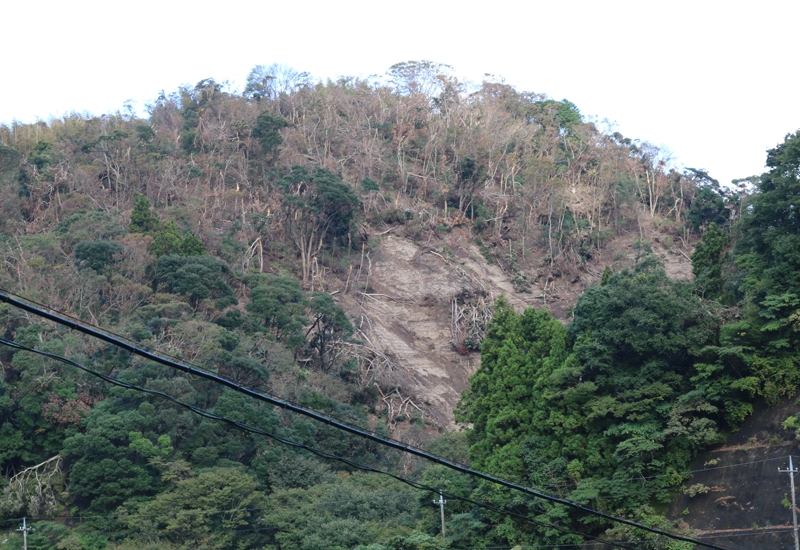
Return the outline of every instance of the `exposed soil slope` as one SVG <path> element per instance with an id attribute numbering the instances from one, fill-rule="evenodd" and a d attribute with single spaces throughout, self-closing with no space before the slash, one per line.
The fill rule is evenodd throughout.
<path id="1" fill-rule="evenodd" d="M 617 271 L 634 264 L 636 255 L 634 244 L 640 236 L 638 231 L 623 233 L 579 269 L 567 274 L 553 269 L 545 259 L 546 250 L 534 248 L 520 263 L 528 283 L 527 288 L 515 283 L 513 274 L 508 272 L 457 229 L 441 238 L 432 237 L 425 242 L 416 242 L 404 236 L 402 227 L 396 226 L 396 231 L 375 230 L 371 243 L 373 252 L 365 256 L 361 269 L 367 273 L 366 288 L 361 288 L 342 297 L 341 302 L 351 315 L 357 318 L 364 336 L 395 365 L 394 374 L 404 393 L 422 410 L 425 418 L 444 428 L 453 428 L 453 410 L 468 382 L 468 378 L 479 366 L 480 356 L 476 351 L 456 350 L 456 336 L 453 324 L 453 299 L 458 296 L 460 305 L 468 298 L 476 309 L 491 303 L 503 294 L 518 312 L 527 307 L 546 308 L 557 318 L 566 324 L 570 310 L 587 287 L 598 282 L 606 265 Z M 674 245 L 669 249 L 658 243 L 665 237 L 650 226 L 645 233 L 645 239 L 653 244 L 654 251 L 663 257 L 668 275 L 677 279 L 691 278 L 690 249 Z"/>

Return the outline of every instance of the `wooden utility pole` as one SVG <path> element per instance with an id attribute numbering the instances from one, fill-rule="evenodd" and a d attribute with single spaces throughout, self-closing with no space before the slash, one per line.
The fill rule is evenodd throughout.
<path id="1" fill-rule="evenodd" d="M 441 490 L 440 491 L 439 501 L 435 500 L 432 502 L 435 504 L 439 504 L 440 506 L 441 522 L 442 538 L 444 541 L 446 536 L 445 531 L 444 505 L 447 502 L 443 498 Z"/>
<path id="2" fill-rule="evenodd" d="M 27 534 L 30 529 L 31 531 L 31 528 L 26 526 L 26 517 L 24 517 L 23 520 L 23 526 L 20 528 L 16 529 L 16 531 L 22 531 L 23 533 L 23 550 L 27 550 Z"/>
<path id="3" fill-rule="evenodd" d="M 793 468 L 792 457 L 790 456 L 789 470 L 782 470 L 778 469 L 779 472 L 784 473 L 789 473 L 790 477 L 791 490 L 792 494 L 793 531 L 795 546 L 795 550 L 800 550 L 800 540 L 798 537 L 798 533 L 797 512 L 795 498 L 795 489 L 794 478 L 798 470 Z"/>

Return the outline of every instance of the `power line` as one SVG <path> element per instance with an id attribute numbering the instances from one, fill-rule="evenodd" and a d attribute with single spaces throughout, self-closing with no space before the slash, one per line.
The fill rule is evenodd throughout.
<path id="1" fill-rule="evenodd" d="M 224 378 L 161 357 L 115 338 L 95 329 L 61 317 L 10 297 L 4 293 L 0 293 L 0 300 L 11 305 L 112 344 L 140 356 L 169 367 L 209 380 L 256 399 L 311 418 L 344 431 L 431 461 L 461 473 L 468 474 L 483 480 L 545 500 L 575 509 L 612 521 L 678 540 L 720 550 L 729 550 L 727 548 L 651 527 L 601 512 L 567 500 L 542 493 L 514 483 L 464 467 L 431 454 L 345 424 L 318 413 L 290 403 L 284 400 L 253 391 Z M 186 404 L 181 404 L 205 416 L 214 417 L 236 425 L 240 424 Z M 293 446 L 300 445 L 263 431 L 263 434 Z M 178 402 L 164 393 L 141 389 L 172 400 Z M 86 368 L 65 358 L 54 356 L 58 360 L 64 359 L 79 368 L 86 370 Z M 20 345 L 2 340 L 2 343 L 16 347 Z M 346 461 L 348 460 L 330 455 L 331 459 Z M 114 380 L 98 373 L 96 374 L 109 381 Z M 304 446 L 313 453 L 321 452 Z M 36 350 L 28 349 L 37 353 L 46 353 Z M 401 478 L 392 474 L 386 473 L 397 479 Z M 403 480 L 408 483 L 415 483 L 408 480 Z M 378 471 L 369 467 L 371 471 Z"/>
<path id="2" fill-rule="evenodd" d="M 183 361 L 185 365 L 195 367 L 194 362 L 185 360 L 178 356 L 144 343 L 135 341 L 129 337 L 99 326 L 91 325 L 72 315 L 62 312 L 30 298 L 18 295 L 0 287 L 0 301 L 4 301 L 2 293 L 6 294 L 10 297 L 17 298 L 38 307 L 44 311 L 49 311 L 56 315 L 69 320 L 76 324 L 90 327 L 128 343 L 132 346 L 147 349 L 163 357 L 167 357 L 176 361 Z M 720 466 L 715 466 L 666 474 L 658 474 L 650 476 L 641 476 L 630 479 L 643 480 L 650 480 L 677 475 L 683 477 L 691 474 L 760 463 L 783 459 L 794 455 L 783 455 L 785 456 Z M 543 485 L 535 486 L 538 490 L 572 487 L 590 488 L 605 482 L 595 480 L 584 483 L 578 483 Z M 329 413 L 325 413 L 329 417 L 345 423 L 345 421 Z M 385 436 L 380 437 L 403 444 L 400 440 Z M 310 407 L 304 408 L 323 415 L 322 412 Z M 265 390 L 260 393 L 278 398 L 273 394 Z M 357 426 L 356 427 L 368 433 L 375 433 Z M 465 465 L 462 461 L 453 460 L 456 464 Z M 219 375 L 219 373 L 209 369 L 212 374 Z M 629 496 L 638 493 L 631 493 L 619 496 Z M 614 498 L 601 496 L 591 498 Z"/>
<path id="3" fill-rule="evenodd" d="M 29 311 L 62 325 L 100 339 L 133 353 L 130 348 L 146 351 L 150 351 L 152 356 L 171 359 L 175 364 L 191 367 L 196 370 L 200 369 L 194 363 L 171 353 L 137 341 L 108 329 L 89 324 L 78 318 L 31 299 L 11 292 L 4 288 L 0 287 L 0 300 L 20 308 L 28 310 L 19 304 L 32 304 L 39 312 Z M 332 419 L 388 441 L 392 441 L 401 445 L 406 445 L 401 441 L 385 435 L 378 435 L 363 427 L 351 425 L 346 421 L 330 413 L 318 411 L 310 407 L 301 407 L 307 410 Z M 294 404 L 275 395 L 266 390 L 260 390 L 261 394 L 287 403 Z M 209 369 L 202 372 L 219 376 L 219 372 Z M 451 461 L 466 468 L 466 463 L 456 460 Z M 246 386 L 238 385 L 242 390 L 255 391 Z M 99 336 L 106 335 L 117 341 L 111 341 Z M 85 327 L 95 333 L 90 333 L 77 327 Z M 49 315 L 40 315 L 43 313 L 49 313 Z M 153 360 L 163 365 L 161 361 Z M 64 322 L 58 321 L 60 317 Z"/>
<path id="4" fill-rule="evenodd" d="M 611 499 L 620 498 L 628 496 L 633 496 L 666 492 L 674 493 L 680 490 L 676 487 L 665 487 L 658 489 L 648 489 L 634 492 L 618 494 L 593 496 L 591 497 L 580 497 L 580 500 L 590 501 L 604 499 Z M 762 476 L 763 474 L 759 472 L 754 472 L 756 473 L 743 474 L 732 477 L 725 480 L 727 482 L 739 481 L 739 480 Z M 786 458 L 785 456 L 776 458 L 775 460 Z M 756 461 L 759 462 L 766 462 L 764 461 Z"/>
<path id="5" fill-rule="evenodd" d="M 0 300 L 19 308 L 110 343 L 130 352 L 166 366 L 204 378 L 254 398 L 309 417 L 347 432 L 434 462 L 451 469 L 472 476 L 555 503 L 564 505 L 609 520 L 675 539 L 721 550 L 728 550 L 720 546 L 701 542 L 691 538 L 654 528 L 598 511 L 570 501 L 542 493 L 453 463 L 431 454 L 336 421 L 325 416 L 274 397 L 252 391 L 224 378 L 158 356 L 110 336 L 93 328 L 63 318 L 56 314 L 45 311 L 0 293 Z M 330 459 L 337 460 L 368 471 L 381 471 L 370 467 L 356 464 L 346 459 L 284 439 L 264 431 L 255 429 L 184 403 L 163 393 L 122 383 L 85 367 L 69 359 L 4 340 L 0 340 L 4 344 L 61 360 L 93 374 L 111 383 L 161 396 L 206 417 L 218 419 L 275 439 L 289 445 L 300 447 Z M 387 472 L 381 472 L 408 484 L 432 491 L 436 491 Z M 454 495 L 446 496 L 483 507 L 487 505 Z M 494 510 L 519 516 L 535 523 L 541 523 L 526 516 L 509 511 Z M 561 529 L 552 524 L 547 527 Z"/>
<path id="6" fill-rule="evenodd" d="M 84 516 L 35 516 L 30 519 L 41 520 L 58 519 L 62 520 L 75 519 L 104 519 L 146 517 L 171 517 L 183 514 L 210 514 L 246 511 L 259 511 L 277 509 L 301 508 L 309 506 L 321 506 L 346 503 L 371 501 L 415 495 L 415 492 L 401 492 L 399 493 L 388 493 L 375 496 L 367 496 L 359 498 L 333 501 L 318 501 L 293 505 L 274 505 L 269 507 L 213 510 L 206 511 L 180 512 L 157 514 L 100 515 Z M 676 488 L 662 488 L 626 493 L 582 498 L 581 500 L 590 500 L 609 499 L 657 493 L 662 491 L 677 492 Z M 532 505 L 537 504 L 538 500 L 511 500 L 502 502 L 506 505 Z M 726 480 L 727 481 L 734 481 L 760 476 L 760 472 L 740 475 Z M 737 466 L 764 462 L 781 459 L 787 457 L 779 457 L 774 459 L 768 459 L 732 465 Z M 11 518 L 9 519 L 0 519 L 0 523 L 23 521 L 23 518 Z"/>
<path id="7" fill-rule="evenodd" d="M 225 422 L 245 431 L 269 437 L 281 443 L 308 451 L 323 458 L 338 461 L 358 469 L 386 475 L 420 490 L 435 492 L 439 490 L 412 480 L 338 456 L 316 448 L 289 440 L 277 435 L 216 414 L 201 408 L 190 405 L 162 392 L 125 383 L 88 368 L 81 364 L 59 355 L 26 346 L 0 338 L 0 344 L 20 350 L 34 353 L 70 364 L 109 383 L 122 387 L 161 397 L 204 417 Z M 546 523 L 513 511 L 500 508 L 493 505 L 473 500 L 469 498 L 440 491 L 445 496 L 502 514 L 514 516 L 540 526 L 560 531 L 566 534 L 575 535 L 596 540 L 604 540 L 581 532 Z M 624 548 L 631 548 L 624 543 L 609 541 L 603 541 L 607 544 L 615 545 Z"/>
<path id="8" fill-rule="evenodd" d="M 783 459 L 794 455 L 784 455 L 784 456 L 728 465 L 715 467 L 705 468 L 693 470 L 688 470 L 667 474 L 661 474 L 650 476 L 637 477 L 631 479 L 650 480 L 678 475 L 682 477 L 691 474 L 741 466 L 750 465 Z M 589 488 L 604 482 L 596 481 L 590 481 L 587 483 L 560 484 L 548 485 L 540 485 L 539 488 L 544 489 L 548 489 L 572 487 Z"/>

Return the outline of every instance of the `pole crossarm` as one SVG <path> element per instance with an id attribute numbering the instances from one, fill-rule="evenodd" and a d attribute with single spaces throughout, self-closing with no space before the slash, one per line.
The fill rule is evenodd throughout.
<path id="1" fill-rule="evenodd" d="M 32 528 L 27 526 L 26 521 L 27 517 L 23 517 L 23 526 L 19 528 L 16 529 L 16 531 L 21 531 L 23 534 L 23 550 L 27 550 L 27 536 L 28 532 L 32 530 Z"/>

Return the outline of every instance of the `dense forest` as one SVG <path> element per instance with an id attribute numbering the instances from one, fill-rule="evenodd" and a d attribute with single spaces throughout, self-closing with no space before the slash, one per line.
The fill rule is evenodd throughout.
<path id="1" fill-rule="evenodd" d="M 575 104 L 490 81 L 468 87 L 445 64 L 401 62 L 380 78 L 321 82 L 283 65 L 256 66 L 241 93 L 210 79 L 157 96 L 144 119 L 128 108 L 102 116 L 74 113 L 38 123 L 0 125 L 0 287 L 3 293 L 71 316 L 149 350 L 381 435 L 412 443 L 438 456 L 597 510 L 673 531 L 681 529 L 662 514 L 687 479 L 690 460 L 740 426 L 758 404 L 772 405 L 797 394 L 800 370 L 800 129 L 767 153 L 767 172 L 723 186 L 702 169 L 676 170 L 666 152 L 585 119 Z M 260 402 L 198 377 L 165 367 L 7 304 L 0 305 L 0 458 L 2 549 L 21 546 L 21 517 L 29 518 L 28 547 L 88 550 L 227 548 L 389 550 L 577 544 L 593 538 L 640 541 L 638 548 L 692 548 L 552 502 L 526 497 Z M 460 302 L 478 312 L 453 329 L 453 354 L 480 353 L 480 362 L 455 412 L 456 431 L 431 424 L 421 408 L 398 409 L 387 397 L 407 390 L 349 304 L 371 292 L 364 256 L 379 249 L 378 234 L 391 229 L 409 241 L 432 243 L 451 235 L 473 244 L 523 292 L 540 273 L 550 280 L 576 278 L 623 231 L 637 236 L 635 261 L 623 269 L 606 268 L 600 281 L 583 292 L 564 323 L 544 308 L 516 311 L 503 296 L 491 304 L 473 288 Z M 657 225 L 662 243 L 691 252 L 692 281 L 670 280 L 644 229 Z M 436 492 L 414 489 L 397 477 L 443 491 L 447 499 L 443 538 Z M 299 445 L 232 428 L 221 416 Z M 135 388 L 154 390 L 208 413 L 204 415 Z"/>

